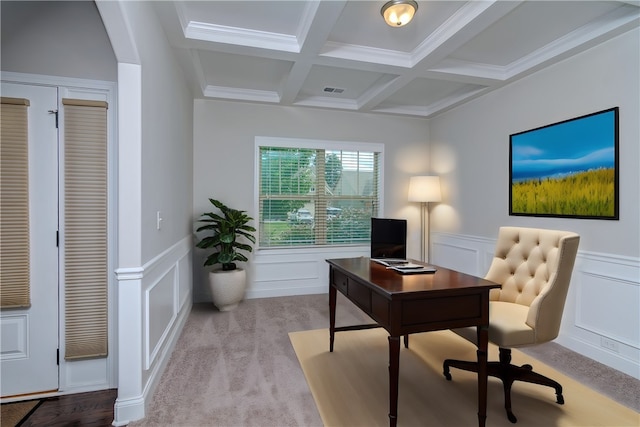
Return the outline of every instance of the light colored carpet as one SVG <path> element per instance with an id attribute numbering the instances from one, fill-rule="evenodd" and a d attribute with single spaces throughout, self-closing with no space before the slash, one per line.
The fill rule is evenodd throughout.
<path id="1" fill-rule="evenodd" d="M 245 300 L 232 312 L 220 312 L 210 303 L 195 304 L 146 411 L 146 418 L 129 424 L 130 427 L 164 426 L 181 427 L 222 426 L 237 427 L 251 426 L 268 427 L 293 426 L 320 427 L 323 423 L 287 333 L 325 328 L 329 325 L 328 295 L 324 294 Z M 630 407 L 640 411 L 640 381 L 589 360 L 553 343 L 548 343 L 554 347 L 542 352 L 535 358 L 550 364 L 560 371 Z M 372 322 L 367 316 L 339 293 L 335 323 L 340 326 Z M 544 401 L 546 407 L 556 408 L 553 391 L 549 389 Z M 462 372 L 453 372 L 454 381 L 445 385 L 458 388 Z M 328 333 L 319 343 L 324 351 L 328 350 Z M 338 333 L 336 345 L 339 350 L 344 340 Z M 406 365 L 407 353 L 403 348 L 401 366 Z M 382 369 L 375 372 L 385 374 L 387 363 L 386 357 Z M 495 402 L 501 408 L 501 389 Z M 385 420 L 388 406 L 385 399 L 383 416 Z M 514 400 L 516 415 L 523 416 Z M 567 391 L 565 399 L 573 401 L 574 397 Z M 476 408 L 469 415 L 475 420 Z M 437 375 L 438 384 L 444 379 Z M 537 361 L 528 359 L 536 367 Z"/>
<path id="2" fill-rule="evenodd" d="M 211 304 L 198 304 L 194 305 L 147 411 L 145 419 L 130 423 L 129 426 L 169 426 L 178 427 L 223 426 L 227 427 L 252 426 L 269 427 L 300 426 L 322 426 L 321 420 L 288 336 L 291 331 L 315 329 L 328 325 L 328 296 L 324 295 L 303 296 L 245 300 L 231 312 L 220 312 Z M 341 322 L 348 325 L 368 320 L 359 310 L 346 301 L 337 311 Z"/>
<path id="3" fill-rule="evenodd" d="M 388 426 L 388 344 L 386 331 L 379 329 L 337 333 L 333 354 L 328 352 L 328 329 L 294 332 L 289 335 L 317 405 L 325 426 Z M 398 426 L 477 426 L 477 374 L 452 369 L 453 381 L 447 381 L 442 374 L 442 361 L 447 358 L 475 360 L 475 347 L 449 330 L 411 335 L 409 350 L 401 348 L 398 422 Z M 517 365 L 532 361 L 536 371 L 554 378 L 563 385 L 565 405 L 555 404 L 555 394 L 552 388 L 517 382 L 512 389 L 512 408 L 518 419 L 517 426 L 640 426 L 640 414 L 605 397 L 545 365 L 513 350 L 513 361 Z M 487 426 L 513 426 L 505 416 L 502 384 L 496 379 L 490 377 L 488 391 Z M 497 360 L 497 349 L 494 345 L 490 349 L 490 360 Z"/>

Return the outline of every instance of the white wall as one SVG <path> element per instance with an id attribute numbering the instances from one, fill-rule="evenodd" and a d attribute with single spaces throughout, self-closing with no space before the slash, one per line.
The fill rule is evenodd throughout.
<path id="1" fill-rule="evenodd" d="M 193 154 L 193 97 L 186 85 L 182 71 L 171 51 L 163 31 L 158 24 L 152 8 L 139 15 L 145 21 L 136 23 L 134 30 L 142 63 L 142 176 L 142 262 L 148 261 L 179 240 L 191 235 L 192 192 L 193 174 L 192 164 Z M 160 230 L 157 224 L 157 212 L 161 217 Z"/>
<path id="2" fill-rule="evenodd" d="M 158 21 L 152 4 L 148 2 L 118 2 L 104 1 L 97 4 L 118 61 L 119 102 L 122 107 L 119 117 L 119 197 L 119 265 L 116 272 L 119 282 L 118 293 L 119 348 L 118 397 L 115 404 L 114 425 L 124 425 L 142 417 L 191 307 L 192 293 L 191 255 L 193 246 L 191 235 L 192 213 L 192 161 L 193 99 Z M 158 213 L 162 220 L 158 226 Z"/>
<path id="3" fill-rule="evenodd" d="M 196 100 L 194 115 L 194 221 L 201 213 L 213 210 L 207 198 L 216 198 L 233 208 L 247 210 L 250 216 L 256 218 L 254 194 L 254 141 L 256 136 L 336 140 L 340 141 L 384 143 L 384 215 L 389 217 L 407 218 L 414 231 L 409 237 L 409 254 L 419 257 L 419 209 L 407 202 L 408 181 L 411 175 L 427 173 L 429 161 L 427 120 L 423 119 L 295 107 L 286 107 L 222 101 Z M 327 288 L 328 273 L 324 259 L 337 256 L 368 255 L 368 249 L 343 248 L 338 252 L 327 253 L 321 250 L 288 251 L 284 250 L 260 250 L 254 252 L 249 271 L 248 297 L 257 297 L 324 292 Z M 194 295 L 196 301 L 210 301 L 206 281 L 206 275 L 202 263 L 204 259 L 202 251 L 197 250 L 194 259 Z M 273 275 L 274 267 L 279 272 Z"/>
<path id="4" fill-rule="evenodd" d="M 433 162 L 432 168 L 443 177 L 444 203 L 434 209 L 432 216 L 434 230 L 484 236 L 494 236 L 499 225 L 543 226 L 570 229 L 582 234 L 580 249 L 621 255 L 636 256 L 640 254 L 640 209 L 638 186 L 640 179 L 639 163 L 640 155 L 640 93 L 638 52 L 640 39 L 637 29 L 482 97 L 430 121 Z M 523 217 L 509 217 L 508 212 L 509 170 L 509 136 L 508 135 L 616 106 L 620 106 L 620 220 L 616 221 Z M 482 206 L 482 215 L 478 215 L 478 206 Z"/>
<path id="5" fill-rule="evenodd" d="M 433 209 L 434 251 L 437 262 L 478 274 L 485 274 L 498 227 L 502 225 L 526 226 L 573 230 L 581 235 L 578 261 L 574 273 L 559 342 L 581 353 L 640 378 L 639 358 L 640 338 L 640 157 L 640 60 L 640 30 L 635 29 L 603 44 L 430 120 L 433 170 L 442 176 L 443 202 Z M 620 221 L 508 216 L 509 165 L 509 135 L 616 106 L 620 106 Z"/>
<path id="6" fill-rule="evenodd" d="M 116 81 L 117 73 L 115 57 L 94 2 L 90 1 L 75 2 L 71 1 L 63 2 L 41 1 L 36 2 L 2 1 L 0 4 L 2 36 L 1 62 L 3 71 L 7 71 L 45 75 L 97 80 Z"/>

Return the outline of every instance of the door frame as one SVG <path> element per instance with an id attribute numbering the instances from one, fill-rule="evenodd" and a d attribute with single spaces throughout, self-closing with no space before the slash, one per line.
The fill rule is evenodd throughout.
<path id="1" fill-rule="evenodd" d="M 108 352 L 107 358 L 68 361 L 64 360 L 65 348 L 64 336 L 65 316 L 63 276 L 64 272 L 64 251 L 60 250 L 58 283 L 59 289 L 59 388 L 57 392 L 1 399 L 2 403 L 43 397 L 117 388 L 118 369 L 117 304 L 117 283 L 115 273 L 117 262 L 117 220 L 118 210 L 117 179 L 118 175 L 117 156 L 117 83 L 115 82 L 9 72 L 2 72 L 1 77 L 2 82 L 20 84 L 57 87 L 59 111 L 58 116 L 59 125 L 60 157 L 64 154 L 63 116 L 64 112 L 60 100 L 66 98 L 101 100 L 108 103 L 107 118 L 108 133 L 107 142 L 108 158 L 107 162 L 108 174 L 108 209 L 107 213 L 108 241 L 107 255 L 108 259 Z M 63 158 L 59 157 L 59 177 L 63 175 Z M 64 223 L 60 220 L 59 233 L 64 234 Z M 60 191 L 59 214 L 64 194 Z M 63 184 L 59 178 L 59 189 Z"/>

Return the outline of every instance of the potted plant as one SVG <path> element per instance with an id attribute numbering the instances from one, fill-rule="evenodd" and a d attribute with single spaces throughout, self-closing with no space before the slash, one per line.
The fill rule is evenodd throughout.
<path id="1" fill-rule="evenodd" d="M 205 267 L 220 264 L 221 268 L 212 270 L 209 274 L 209 281 L 214 305 L 221 311 L 228 311 L 236 307 L 243 298 L 246 287 L 246 270 L 237 267 L 235 261 L 249 261 L 242 251 L 251 252 L 253 248 L 249 243 L 238 242 L 238 238 L 243 238 L 252 243 L 256 242 L 253 232 L 257 231 L 247 223 L 254 219 L 245 213 L 247 212 L 230 208 L 221 202 L 212 198 L 208 199 L 221 213 L 209 212 L 203 214 L 198 221 L 206 224 L 199 227 L 196 231 L 208 231 L 212 233 L 199 241 L 196 246 L 199 248 L 212 250 L 204 262 Z"/>

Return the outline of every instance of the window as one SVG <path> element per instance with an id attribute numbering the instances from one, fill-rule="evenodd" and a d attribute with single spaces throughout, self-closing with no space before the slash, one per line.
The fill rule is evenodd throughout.
<path id="1" fill-rule="evenodd" d="M 370 218 L 377 216 L 380 204 L 380 185 L 382 145 L 376 144 L 298 140 L 258 137 L 256 143 L 259 175 L 258 190 L 259 214 L 259 248 L 324 246 L 331 245 L 368 244 L 370 240 Z"/>
<path id="2" fill-rule="evenodd" d="M 26 99 L 2 97 L 0 105 L 0 167 L 2 182 L 0 189 L 0 215 L 2 219 L 0 229 L 0 301 L 2 308 L 22 308 L 31 306 L 30 281 L 29 182 L 28 108 L 31 103 Z"/>
<path id="3" fill-rule="evenodd" d="M 63 98 L 64 114 L 64 273 L 65 299 L 65 360 L 106 357 L 108 353 L 108 324 L 107 209 L 107 102 Z"/>

